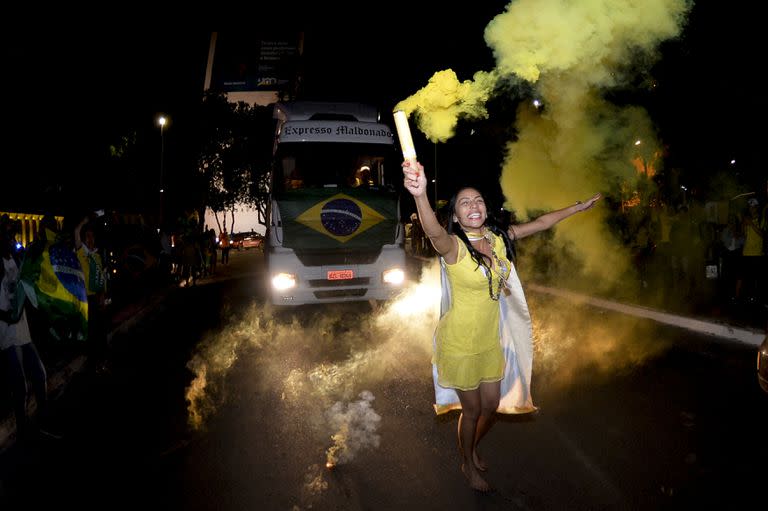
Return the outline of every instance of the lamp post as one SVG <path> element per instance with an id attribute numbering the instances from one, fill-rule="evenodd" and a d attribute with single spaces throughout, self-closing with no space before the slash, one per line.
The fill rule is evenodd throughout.
<path id="1" fill-rule="evenodd" d="M 158 224 L 162 226 L 163 206 L 163 198 L 164 188 L 163 184 L 164 162 L 164 126 L 166 125 L 167 121 L 166 117 L 161 115 L 158 119 L 158 124 L 160 127 L 160 140 L 161 144 L 160 151 L 160 162 L 159 185 L 159 205 Z"/>

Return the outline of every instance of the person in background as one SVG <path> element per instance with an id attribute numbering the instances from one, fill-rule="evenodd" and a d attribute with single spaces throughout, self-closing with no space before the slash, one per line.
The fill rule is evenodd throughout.
<path id="1" fill-rule="evenodd" d="M 736 298 L 744 300 L 749 303 L 757 302 L 764 291 L 765 260 L 764 247 L 765 232 L 760 225 L 760 215 L 759 202 L 755 197 L 747 200 L 747 210 L 743 217 L 742 228 L 744 235 L 744 244 L 742 250 L 742 261 L 740 266 L 741 274 L 736 284 Z"/>
<path id="2" fill-rule="evenodd" d="M 8 214 L 3 214 L 0 218 L 0 237 L 1 237 L 9 241 L 13 257 L 18 261 L 22 260 L 25 252 L 25 248 L 19 240 L 18 238 L 21 234 L 21 221 L 17 219 L 13 221 Z"/>
<path id="3" fill-rule="evenodd" d="M 217 243 L 216 239 L 215 230 L 211 228 L 206 233 L 205 242 L 208 246 L 209 255 L 209 259 L 207 263 L 209 268 L 209 273 L 214 276 L 216 269 L 218 256 L 217 251 Z"/>
<path id="4" fill-rule="evenodd" d="M 170 233 L 168 231 L 167 226 L 161 229 L 159 240 L 160 242 L 159 265 L 161 272 L 162 278 L 171 280 L 173 271 L 173 250 Z"/>
<path id="5" fill-rule="evenodd" d="M 410 236 L 411 240 L 411 250 L 414 255 L 424 255 L 423 241 L 424 237 L 423 231 L 417 214 L 413 213 L 410 218 L 411 222 Z"/>
<path id="6" fill-rule="evenodd" d="M 524 293 L 515 269 L 512 242 L 550 228 L 568 217 L 591 208 L 602 197 L 598 193 L 586 201 L 543 215 L 527 223 L 511 224 L 505 231 L 490 213 L 482 194 L 474 187 L 460 188 L 448 203 L 447 229 L 441 225 L 426 196 L 427 181 L 421 163 L 404 161 L 404 188 L 413 195 L 423 230 L 440 258 L 443 296 L 440 320 L 435 333 L 433 348 L 433 374 L 437 414 L 456 408 L 461 410 L 458 427 L 458 443 L 462 458 L 461 469 L 473 490 L 489 491 L 490 487 L 482 474 L 488 467 L 478 454 L 478 446 L 493 424 L 496 413 L 528 413 L 536 410 L 530 394 L 530 379 L 532 364 L 532 328 Z"/>
<path id="7" fill-rule="evenodd" d="M 180 287 L 187 287 L 196 285 L 198 279 L 201 275 L 203 264 L 202 253 L 200 243 L 202 237 L 193 231 L 189 231 L 181 237 L 181 253 L 182 261 L 181 278 Z"/>
<path id="8" fill-rule="evenodd" d="M 762 211 L 760 215 L 759 226 L 763 233 L 763 254 L 764 256 L 768 255 L 768 180 L 767 178 L 765 188 L 765 192 L 763 196 L 763 204 Z M 767 293 L 764 293 L 764 297 L 768 298 Z"/>
<path id="9" fill-rule="evenodd" d="M 728 222 L 720 233 L 722 270 L 723 298 L 729 302 L 734 302 L 736 295 L 735 288 L 740 272 L 738 268 L 741 255 L 744 243 L 744 235 L 741 224 L 737 216 L 733 214 L 728 217 Z"/>
<path id="10" fill-rule="evenodd" d="M 691 261 L 695 244 L 690 212 L 690 208 L 684 204 L 679 204 L 675 208 L 671 218 L 670 235 L 670 254 L 671 278 L 667 280 L 666 298 L 671 302 L 687 303 L 691 297 L 693 278 Z"/>
<path id="11" fill-rule="evenodd" d="M 5 366 L 6 384 L 11 394 L 17 434 L 23 440 L 39 435 L 50 438 L 60 438 L 55 434 L 50 432 L 44 425 L 48 412 L 47 373 L 39 353 L 32 339 L 26 312 L 26 300 L 19 279 L 19 269 L 22 264 L 13 257 L 15 240 L 9 237 L 5 231 L 0 234 L 0 359 Z M 29 413 L 29 396 L 34 396 L 37 408 L 34 414 Z"/>
<path id="12" fill-rule="evenodd" d="M 74 229 L 74 240 L 76 253 L 84 274 L 88 304 L 88 332 L 87 347 L 89 361 L 95 369 L 98 375 L 109 372 L 107 364 L 107 350 L 106 287 L 106 275 L 102 258 L 96 246 L 95 220 L 86 215 Z"/>
<path id="13" fill-rule="evenodd" d="M 223 265 L 228 265 L 229 259 L 229 252 L 231 248 L 231 241 L 225 227 L 222 231 L 219 236 L 219 244 L 222 252 L 221 261 Z"/>
<path id="14" fill-rule="evenodd" d="M 209 231 L 206 226 L 202 232 L 198 234 L 201 261 L 200 266 L 200 277 L 202 278 L 211 275 L 210 268 L 211 245 L 209 242 Z"/>

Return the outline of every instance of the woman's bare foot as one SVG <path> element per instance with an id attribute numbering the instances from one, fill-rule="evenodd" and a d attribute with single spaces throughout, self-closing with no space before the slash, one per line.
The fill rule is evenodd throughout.
<path id="1" fill-rule="evenodd" d="M 462 464 L 461 469 L 463 473 L 467 479 L 471 488 L 475 490 L 483 492 L 487 492 L 491 490 L 490 485 L 482 478 L 480 474 L 474 466 L 474 464 L 472 465 Z"/>
<path id="2" fill-rule="evenodd" d="M 488 468 L 487 464 L 481 459 L 477 453 L 477 451 L 473 451 L 473 462 L 476 468 L 481 471 L 485 472 Z"/>

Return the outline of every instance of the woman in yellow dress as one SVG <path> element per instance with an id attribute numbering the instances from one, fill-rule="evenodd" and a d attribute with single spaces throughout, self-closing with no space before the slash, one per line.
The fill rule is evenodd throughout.
<path id="1" fill-rule="evenodd" d="M 462 459 L 461 469 L 473 489 L 487 491 L 491 488 L 481 474 L 488 468 L 477 452 L 477 446 L 490 428 L 496 413 L 525 413 L 535 410 L 530 394 L 530 377 L 532 358 L 531 322 L 521 284 L 515 272 L 511 242 L 550 228 L 567 217 L 590 208 L 601 198 L 600 194 L 571 206 L 547 213 L 527 223 L 512 225 L 504 232 L 489 216 L 482 194 L 475 188 L 461 188 L 448 203 L 447 229 L 441 225 L 430 205 L 426 193 L 427 182 L 422 164 L 405 160 L 403 166 L 405 187 L 414 197 L 418 214 L 423 230 L 440 257 L 443 281 L 443 300 L 440 319 L 434 338 L 433 372 L 436 398 L 435 411 L 440 414 L 452 409 L 461 409 L 458 427 L 458 441 Z"/>

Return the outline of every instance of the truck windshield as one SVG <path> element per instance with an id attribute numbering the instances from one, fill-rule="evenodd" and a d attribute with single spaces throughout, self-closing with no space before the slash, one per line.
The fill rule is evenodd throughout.
<path id="1" fill-rule="evenodd" d="M 287 190 L 317 187 L 362 188 L 374 188 L 391 185 L 393 178 L 389 175 L 397 166 L 394 148 L 388 145 L 376 144 L 303 143 L 284 143 L 279 146 L 275 162 L 274 186 L 276 190 Z"/>

